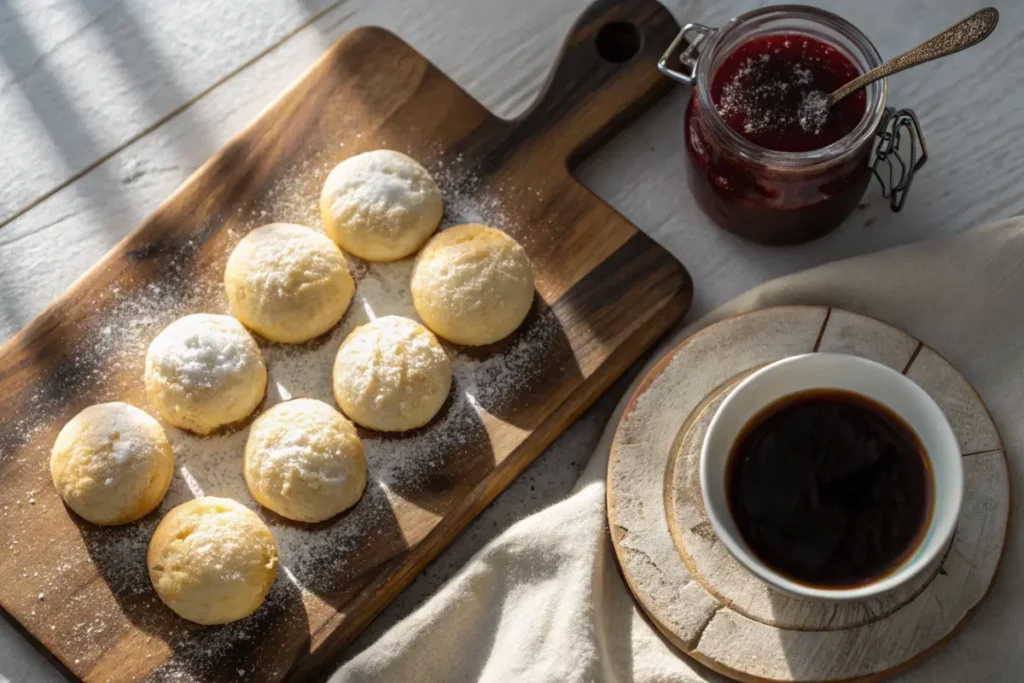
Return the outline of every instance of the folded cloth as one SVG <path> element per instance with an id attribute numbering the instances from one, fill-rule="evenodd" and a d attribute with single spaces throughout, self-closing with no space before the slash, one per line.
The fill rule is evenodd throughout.
<path id="1" fill-rule="evenodd" d="M 612 435 L 633 387 L 623 397 L 584 473 L 568 498 L 514 525 L 486 546 L 429 601 L 337 671 L 330 682 L 385 681 L 455 682 L 472 681 L 584 682 L 601 681 L 717 681 L 723 679 L 674 650 L 645 619 L 619 574 L 607 527 L 604 484 Z M 829 305 L 872 316 L 902 328 L 937 350 L 965 375 L 986 402 L 1003 437 L 1010 461 L 1013 486 L 1019 490 L 1024 454 L 1024 218 L 1016 218 L 943 239 L 906 246 L 830 264 L 764 284 L 670 336 L 648 366 L 690 334 L 718 319 L 765 306 L 785 304 Z M 1024 549 L 1011 533 L 994 589 L 967 627 L 934 656 L 898 677 L 902 681 L 1022 681 L 1024 674 Z"/>

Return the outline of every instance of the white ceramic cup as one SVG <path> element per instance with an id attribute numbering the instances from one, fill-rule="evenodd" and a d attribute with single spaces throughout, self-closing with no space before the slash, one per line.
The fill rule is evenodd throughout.
<path id="1" fill-rule="evenodd" d="M 887 366 L 855 356 L 827 353 L 810 353 L 778 361 L 758 370 L 737 385 L 719 408 L 710 424 L 703 443 L 700 464 L 701 487 L 708 515 L 719 539 L 740 563 L 771 586 L 796 596 L 832 600 L 864 599 L 890 592 L 934 564 L 952 539 L 963 496 L 963 470 L 960 448 L 949 422 L 933 399 L 916 383 Z M 847 588 L 816 587 L 797 582 L 775 571 L 758 559 L 744 541 L 732 517 L 726 494 L 726 463 L 734 443 L 747 423 L 764 408 L 785 396 L 812 389 L 838 389 L 857 393 L 885 406 L 901 417 L 916 433 L 925 449 L 933 478 L 933 509 L 929 525 L 923 539 L 912 554 L 893 571 L 870 583 Z"/>

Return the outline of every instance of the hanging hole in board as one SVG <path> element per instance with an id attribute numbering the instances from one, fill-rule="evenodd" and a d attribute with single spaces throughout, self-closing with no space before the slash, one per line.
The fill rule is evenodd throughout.
<path id="1" fill-rule="evenodd" d="M 596 39 L 597 51 L 602 58 L 611 63 L 623 63 L 629 61 L 640 51 L 642 44 L 642 34 L 636 25 L 628 22 L 614 22 L 604 25 L 598 32 Z"/>

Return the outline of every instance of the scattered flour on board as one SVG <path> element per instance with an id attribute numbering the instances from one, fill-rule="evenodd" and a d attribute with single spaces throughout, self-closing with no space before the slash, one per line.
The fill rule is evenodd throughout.
<path id="1" fill-rule="evenodd" d="M 268 631 L 294 628 L 305 634 L 303 593 L 336 594 L 350 572 L 366 571 L 359 553 L 402 541 L 394 510 L 418 501 L 430 508 L 431 482 L 448 483 L 483 457 L 494 466 L 480 410 L 500 416 L 516 403 L 517 394 L 544 378 L 537 375 L 547 353 L 564 337 L 555 315 L 546 308 L 503 345 L 489 351 L 448 349 L 453 361 L 453 392 L 439 416 L 427 427 L 400 436 L 362 432 L 370 472 L 365 495 L 353 509 L 317 526 L 294 524 L 260 508 L 248 493 L 242 473 L 242 455 L 249 428 L 202 437 L 165 425 L 176 456 L 176 474 L 159 512 L 135 524 L 110 529 L 78 524 L 89 559 L 73 552 L 32 580 L 43 587 L 44 603 L 66 607 L 60 634 L 67 655 L 85 660 L 99 655 L 100 634 L 123 627 L 124 614 L 140 629 L 169 643 L 173 655 L 153 674 L 157 680 L 248 680 L 256 666 L 273 666 L 274 652 L 261 656 L 259 647 Z M 319 228 L 318 185 L 331 169 L 314 158 L 272 183 L 259 202 L 230 219 L 216 237 L 218 255 L 204 249 L 204 268 L 194 268 L 202 238 L 174 245 L 169 263 L 165 261 L 158 281 L 124 292 L 112 311 L 82 331 L 67 371 L 38 389 L 32 399 L 33 417 L 20 420 L 11 434 L 0 437 L 0 460 L 16 452 L 45 469 L 57 415 L 66 420 L 71 406 L 143 396 L 142 375 L 147 345 L 170 322 L 189 313 L 229 313 L 219 273 L 231 249 L 250 230 L 272 221 L 293 222 Z M 150 585 L 145 557 L 150 537 L 162 516 L 176 504 L 204 494 L 230 497 L 256 510 L 269 525 L 279 547 L 282 570 L 264 606 L 248 619 L 216 628 L 200 628 L 181 620 L 168 620 Z M 334 407 L 330 371 L 338 345 L 354 327 L 388 314 L 417 319 L 408 286 L 413 259 L 376 265 L 348 256 L 358 289 L 343 322 L 322 338 L 294 347 L 260 341 L 269 370 L 267 396 L 260 410 L 297 396 L 317 398 Z M 455 158 L 451 167 L 428 156 L 423 160 L 440 184 L 446 202 L 442 228 L 477 221 L 524 236 L 500 200 L 500 188 L 482 191 L 480 179 Z M 87 596 L 69 576 L 100 574 L 120 606 L 106 614 L 83 601 Z M 0 519 L 18 520 L 41 493 L 32 490 L 17 505 L 0 508 Z M 18 537 L 0 538 L 0 549 L 17 550 Z M 61 504 L 52 489 L 39 503 Z M 138 406 L 155 415 L 143 398 Z"/>

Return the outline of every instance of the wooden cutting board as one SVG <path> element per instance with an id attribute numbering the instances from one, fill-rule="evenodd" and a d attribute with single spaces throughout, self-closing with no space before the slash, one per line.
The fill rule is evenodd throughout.
<path id="1" fill-rule="evenodd" d="M 307 676 L 333 657 L 478 513 L 689 307 L 693 287 L 683 266 L 570 176 L 570 168 L 668 91 L 671 83 L 656 72 L 655 62 L 679 28 L 656 0 L 600 1 L 589 9 L 571 31 L 544 94 L 528 113 L 516 121 L 497 119 L 396 36 L 372 27 L 349 33 L 239 136 L 200 169 L 144 223 L 0 351 L 0 605 L 74 677 L 93 681 L 182 680 L 274 681 Z M 446 202 L 446 224 L 477 219 L 505 229 L 524 245 L 535 267 L 539 297 L 523 329 L 508 341 L 483 349 L 448 348 L 468 374 L 456 374 L 456 383 L 476 382 L 473 402 L 454 400 L 437 422 L 406 438 L 364 434 L 373 451 L 368 492 L 352 512 L 311 528 L 292 524 L 261 510 L 278 539 L 310 538 L 321 554 L 302 558 L 293 541 L 271 597 L 255 616 L 231 626 L 202 628 L 183 621 L 159 603 L 146 579 L 144 554 L 149 532 L 174 500 L 137 525 L 107 530 L 81 522 L 62 505 L 48 478 L 48 450 L 63 423 L 95 401 L 122 400 L 150 410 L 140 373 L 146 343 L 165 325 L 185 312 L 227 312 L 219 281 L 228 252 L 243 234 L 263 223 L 279 220 L 317 224 L 318 190 L 331 167 L 354 153 L 383 147 L 404 151 L 428 166 L 440 179 Z M 195 494 L 202 456 L 179 450 L 178 443 L 199 443 L 240 467 L 244 430 L 199 440 L 170 430 L 179 466 L 172 492 L 180 498 Z M 275 367 L 328 357 L 341 339 L 333 335 L 290 350 L 261 341 L 274 385 Z M 385 475 L 403 459 L 422 459 L 423 477 L 403 489 Z M 370 302 L 374 267 L 352 259 L 361 293 Z M 518 364 L 512 381 L 501 375 L 513 356 Z M 362 315 L 359 294 L 346 320 Z M 507 389 L 500 398 L 487 391 L 504 381 Z M 322 539 L 341 539 L 325 550 Z"/>

